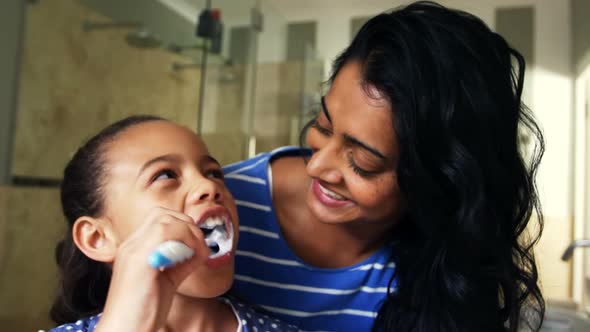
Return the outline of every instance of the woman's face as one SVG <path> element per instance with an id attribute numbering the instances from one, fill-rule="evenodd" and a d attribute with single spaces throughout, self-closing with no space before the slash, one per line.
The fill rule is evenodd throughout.
<path id="1" fill-rule="evenodd" d="M 238 237 L 238 221 L 235 203 L 230 193 L 224 185 L 222 169 L 217 161 L 211 157 L 204 143 L 197 135 L 185 128 L 166 121 L 152 121 L 130 127 L 118 135 L 112 143 L 108 143 L 105 163 L 107 172 L 105 189 L 105 216 L 110 219 L 119 244 L 145 222 L 147 214 L 156 207 L 161 207 L 182 213 L 199 222 L 205 213 L 229 216 L 234 229 L 233 248 L 230 255 L 212 265 L 203 264 L 179 286 L 179 292 L 193 297 L 208 298 L 217 296 L 227 291 L 232 284 L 234 269 L 234 252 Z"/>
<path id="2" fill-rule="evenodd" d="M 404 205 L 397 181 L 396 171 L 399 155 L 399 149 L 393 127 L 393 110 L 388 100 L 380 96 L 378 90 L 371 90 L 371 96 L 367 95 L 366 89 L 362 85 L 360 65 L 352 61 L 340 70 L 324 100 L 323 110 L 307 134 L 307 142 L 314 152 L 307 165 L 307 171 L 312 180 L 312 184 L 307 196 L 307 203 L 311 213 L 323 222 L 333 224 L 366 223 L 394 223 L 403 212 Z"/>

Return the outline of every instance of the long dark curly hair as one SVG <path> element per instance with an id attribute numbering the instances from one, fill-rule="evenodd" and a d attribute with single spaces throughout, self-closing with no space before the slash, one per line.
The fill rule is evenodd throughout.
<path id="1" fill-rule="evenodd" d="M 543 218 L 534 178 L 545 147 L 542 132 L 521 100 L 525 65 L 523 57 L 476 16 L 429 2 L 418 2 L 374 17 L 362 27 L 350 45 L 334 62 L 332 82 L 346 63 L 356 62 L 361 65 L 363 82 L 369 95 L 374 87 L 390 101 L 395 116 L 392 125 L 401 148 L 397 176 L 401 190 L 407 201 L 407 212 L 394 231 L 395 278 L 397 285 L 384 300 L 374 325 L 374 331 L 516 331 L 525 325 L 538 331 L 545 310 L 533 250 L 543 229 Z M 536 142 L 530 158 L 524 160 L 518 138 L 525 130 Z M 529 220 L 538 222 L 535 234 L 527 234 Z"/>

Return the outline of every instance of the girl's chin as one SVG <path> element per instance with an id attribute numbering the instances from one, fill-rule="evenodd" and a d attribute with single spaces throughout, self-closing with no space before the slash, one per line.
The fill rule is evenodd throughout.
<path id="1" fill-rule="evenodd" d="M 231 284 L 229 287 L 214 288 L 202 289 L 191 289 L 187 289 L 179 288 L 178 294 L 188 297 L 196 299 L 212 299 L 217 298 L 227 293 L 230 289 Z"/>
<path id="2" fill-rule="evenodd" d="M 216 298 L 228 292 L 230 289 L 233 282 L 233 273 L 226 277 L 219 276 L 213 279 L 208 277 L 209 282 L 205 282 L 204 278 L 193 275 L 189 276 L 180 286 L 177 293 L 190 297 L 203 299 Z"/>

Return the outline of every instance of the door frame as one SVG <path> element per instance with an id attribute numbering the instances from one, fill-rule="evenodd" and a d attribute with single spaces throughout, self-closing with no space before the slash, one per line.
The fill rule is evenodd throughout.
<path id="1" fill-rule="evenodd" d="M 575 139 L 574 154 L 574 181 L 573 185 L 574 195 L 574 223 L 572 236 L 573 240 L 590 238 L 590 194 L 590 116 L 590 65 L 576 75 L 575 82 L 575 105 L 574 124 L 573 124 Z M 575 250 L 572 262 L 572 285 L 571 290 L 572 300 L 582 308 L 590 306 L 590 298 L 585 295 L 590 289 L 586 289 L 590 278 L 590 254 L 585 250 Z"/>

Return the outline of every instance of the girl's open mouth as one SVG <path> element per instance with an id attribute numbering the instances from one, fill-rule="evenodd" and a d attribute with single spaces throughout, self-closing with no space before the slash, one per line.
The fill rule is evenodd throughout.
<path id="1" fill-rule="evenodd" d="M 231 252 L 233 245 L 233 229 L 231 221 L 229 221 L 227 217 L 223 215 L 212 215 L 207 217 L 204 221 L 198 224 L 198 226 L 204 233 L 206 244 L 210 251 L 209 258 L 214 259 L 225 255 Z"/>

